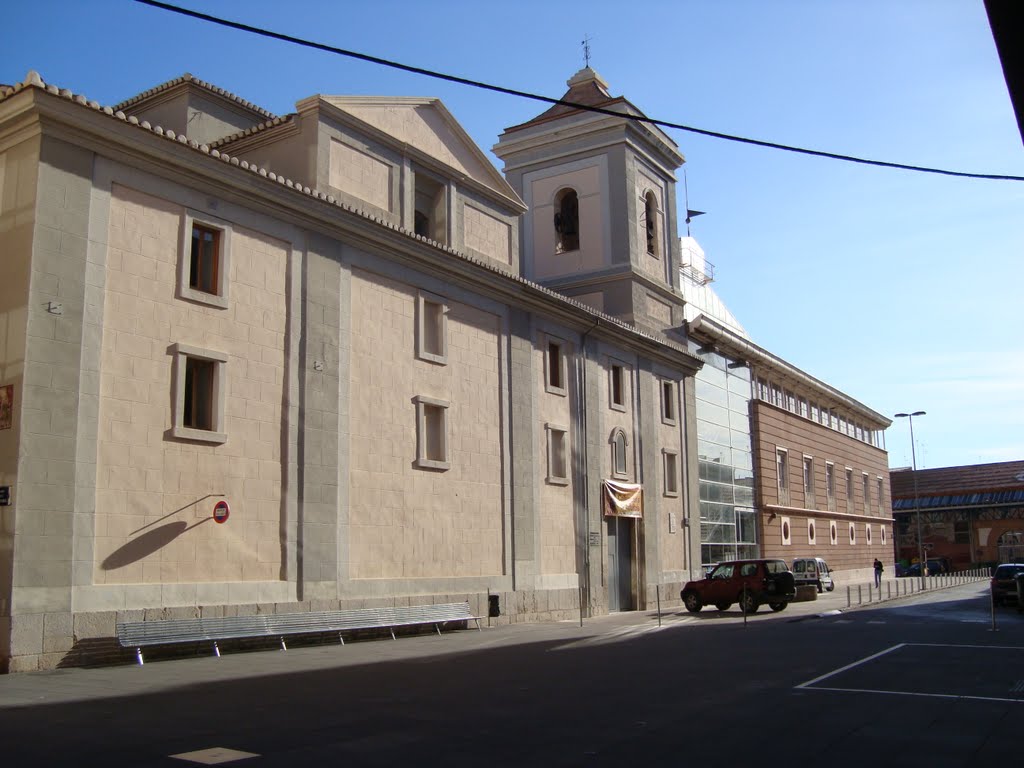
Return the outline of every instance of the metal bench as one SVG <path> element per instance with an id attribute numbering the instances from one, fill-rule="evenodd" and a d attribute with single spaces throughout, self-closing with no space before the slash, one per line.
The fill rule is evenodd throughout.
<path id="1" fill-rule="evenodd" d="M 343 632 L 368 629 L 389 629 L 394 640 L 396 627 L 433 624 L 440 636 L 442 624 L 475 621 L 480 632 L 480 617 L 473 615 L 468 602 L 460 603 L 372 608 L 283 614 L 261 614 L 246 616 L 161 620 L 134 622 L 118 622 L 116 626 L 119 643 L 123 647 L 135 647 L 137 662 L 143 664 L 142 647 L 149 646 L 211 641 L 215 656 L 220 656 L 218 641 L 262 637 L 279 637 L 282 650 L 287 650 L 285 636 L 336 633 L 344 646 Z"/>

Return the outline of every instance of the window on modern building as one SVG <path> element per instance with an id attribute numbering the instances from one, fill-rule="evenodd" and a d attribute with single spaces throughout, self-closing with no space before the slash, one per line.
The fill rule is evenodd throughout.
<path id="1" fill-rule="evenodd" d="M 556 236 L 556 252 L 560 253 L 579 250 L 579 203 L 576 191 L 570 188 L 565 188 L 556 193 L 555 200 L 554 227 Z"/>
<path id="2" fill-rule="evenodd" d="M 834 465 L 830 462 L 826 462 L 825 467 L 826 494 L 827 500 L 827 506 L 829 511 L 836 511 L 836 498 L 835 475 Z"/>
<path id="3" fill-rule="evenodd" d="M 644 218 L 646 234 L 646 243 L 647 253 L 656 257 L 660 256 L 658 245 L 659 241 L 657 226 L 658 209 L 656 197 L 652 191 L 648 191 L 644 198 Z"/>
<path id="4" fill-rule="evenodd" d="M 804 418 L 808 418 L 809 413 L 808 408 L 808 402 L 806 398 L 800 396 L 799 401 L 799 415 Z"/>
<path id="5" fill-rule="evenodd" d="M 448 451 L 448 430 L 447 415 L 450 402 L 424 396 L 416 396 L 414 402 L 416 407 L 417 429 L 417 450 L 416 467 L 426 469 L 448 470 L 450 466 Z"/>
<path id="6" fill-rule="evenodd" d="M 854 483 L 853 470 L 848 467 L 845 470 L 845 481 L 846 493 L 845 506 L 848 513 L 853 512 L 854 506 Z"/>
<path id="7" fill-rule="evenodd" d="M 617 428 L 611 434 L 610 441 L 612 456 L 612 475 L 617 478 L 624 478 L 628 477 L 628 470 L 627 457 L 626 453 L 628 444 L 624 430 Z"/>
<path id="8" fill-rule="evenodd" d="M 226 390 L 225 371 L 228 356 L 219 352 L 182 344 L 174 344 L 171 348 L 173 359 L 173 423 L 171 434 L 178 438 L 219 444 L 227 441 L 224 425 L 225 406 L 224 399 Z"/>
<path id="9" fill-rule="evenodd" d="M 862 510 L 864 513 L 868 513 L 870 509 L 870 490 L 869 477 L 867 473 L 862 473 L 862 483 L 863 503 Z"/>
<path id="10" fill-rule="evenodd" d="M 815 505 L 814 482 L 813 458 L 809 456 L 803 456 L 803 483 L 805 500 L 804 507 L 808 509 L 813 509 Z"/>
<path id="11" fill-rule="evenodd" d="M 447 364 L 447 320 L 448 306 L 442 298 L 421 291 L 417 297 L 417 356 L 421 359 L 442 364 Z"/>
<path id="12" fill-rule="evenodd" d="M 547 392 L 564 396 L 567 394 L 566 378 L 567 374 L 566 367 L 565 342 L 548 337 L 545 350 L 545 388 Z"/>
<path id="13" fill-rule="evenodd" d="M 228 308 L 228 301 L 231 230 L 228 225 L 197 217 L 187 211 L 183 220 L 183 231 L 179 270 L 178 294 L 180 298 L 220 308 Z"/>
<path id="14" fill-rule="evenodd" d="M 664 460 L 663 464 L 664 474 L 664 495 L 674 497 L 679 495 L 679 470 L 678 453 L 674 451 L 664 450 L 663 452 Z"/>
<path id="15" fill-rule="evenodd" d="M 817 423 L 819 420 L 819 409 L 816 403 L 810 403 L 810 418 L 813 422 Z"/>
<path id="16" fill-rule="evenodd" d="M 431 239 L 440 243 L 447 243 L 447 201 L 446 186 L 442 183 L 421 172 L 414 172 L 414 231 L 417 235 Z"/>
<path id="17" fill-rule="evenodd" d="M 663 423 L 674 425 L 676 424 L 676 388 L 674 382 L 667 380 L 661 380 L 661 414 Z"/>
<path id="18" fill-rule="evenodd" d="M 610 367 L 609 376 L 609 403 L 611 408 L 617 410 L 622 411 L 626 411 L 625 400 L 625 370 L 623 366 L 619 364 L 612 363 Z"/>
<path id="19" fill-rule="evenodd" d="M 546 424 L 547 436 L 548 463 L 547 482 L 558 485 L 567 485 L 569 481 L 568 470 L 569 463 L 568 458 L 567 435 L 567 429 L 560 425 Z"/>
<path id="20" fill-rule="evenodd" d="M 788 468 L 788 452 L 784 449 L 777 449 L 776 457 L 777 459 L 777 474 L 778 504 L 788 506 L 790 502 L 789 497 Z"/>

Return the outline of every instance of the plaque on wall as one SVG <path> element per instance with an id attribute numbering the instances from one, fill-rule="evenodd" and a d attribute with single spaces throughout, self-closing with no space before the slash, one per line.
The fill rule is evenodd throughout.
<path id="1" fill-rule="evenodd" d="M 13 409 L 14 387 L 13 383 L 0 387 L 0 430 L 12 428 L 13 419 Z"/>

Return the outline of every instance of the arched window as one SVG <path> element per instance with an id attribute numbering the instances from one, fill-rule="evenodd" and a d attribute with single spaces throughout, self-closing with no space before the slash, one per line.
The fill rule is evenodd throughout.
<path id="1" fill-rule="evenodd" d="M 654 256 L 659 256 L 658 245 L 657 218 L 657 199 L 652 191 L 648 191 L 644 197 L 645 205 L 644 217 L 646 233 L 646 241 L 647 253 Z"/>
<path id="2" fill-rule="evenodd" d="M 620 428 L 616 428 L 612 433 L 610 439 L 612 454 L 612 472 L 613 476 L 623 478 L 628 476 L 626 455 L 627 443 L 625 432 Z"/>
<path id="3" fill-rule="evenodd" d="M 570 188 L 564 188 L 558 192 L 555 198 L 554 228 L 556 235 L 556 253 L 579 250 L 579 216 L 578 197 L 576 191 Z"/>

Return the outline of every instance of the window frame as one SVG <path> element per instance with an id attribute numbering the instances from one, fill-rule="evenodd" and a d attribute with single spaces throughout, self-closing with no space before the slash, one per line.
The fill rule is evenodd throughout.
<path id="1" fill-rule="evenodd" d="M 868 514 L 870 510 L 870 478 L 868 472 L 862 472 L 862 489 L 863 493 L 862 510 L 864 514 Z"/>
<path id="2" fill-rule="evenodd" d="M 445 471 L 450 469 L 449 422 L 448 413 L 450 406 L 450 401 L 417 394 L 413 399 L 416 409 L 416 429 L 417 441 L 415 466 L 422 469 L 438 470 Z M 439 409 L 441 419 L 438 437 L 442 458 L 432 458 L 427 455 L 430 444 L 430 435 L 428 435 L 427 408 L 434 409 Z"/>
<path id="3" fill-rule="evenodd" d="M 781 546 L 792 546 L 792 524 L 790 518 L 787 516 L 780 516 L 780 528 Z"/>
<path id="4" fill-rule="evenodd" d="M 620 427 L 617 427 L 612 430 L 609 440 L 611 452 L 611 474 L 613 478 L 620 479 L 629 479 L 628 445 L 629 447 L 628 437 L 624 429 Z M 622 469 L 619 469 L 619 461 L 620 457 Z"/>
<path id="5" fill-rule="evenodd" d="M 849 542 L 851 546 L 856 546 L 857 542 L 856 529 L 855 523 L 851 521 L 849 524 Z"/>
<path id="6" fill-rule="evenodd" d="M 580 219 L 579 193 L 573 186 L 565 186 L 559 188 L 555 193 L 553 200 L 554 215 L 553 220 L 553 225 L 556 254 L 572 253 L 580 250 L 580 236 L 581 230 Z M 576 199 L 575 214 L 575 232 L 564 233 L 559 230 L 560 222 L 563 218 L 563 207 L 570 194 Z M 575 237 L 574 243 L 568 239 Z"/>
<path id="7" fill-rule="evenodd" d="M 542 348 L 544 357 L 544 383 L 546 392 L 564 397 L 568 395 L 567 349 L 568 342 L 562 339 L 545 333 L 543 337 L 544 343 Z M 552 378 L 552 347 L 557 348 L 557 368 L 559 383 L 553 383 Z"/>
<path id="8" fill-rule="evenodd" d="M 612 360 L 609 366 L 609 388 L 608 395 L 609 407 L 613 410 L 623 412 L 627 412 L 627 407 L 626 384 L 627 380 L 626 371 L 626 366 L 619 362 Z M 619 402 L 615 400 L 616 387 L 618 391 L 620 398 Z"/>
<path id="9" fill-rule="evenodd" d="M 559 424 L 545 423 L 547 454 L 547 471 L 546 482 L 553 485 L 568 486 L 570 481 L 569 475 L 571 460 L 568 442 L 568 428 Z M 555 460 L 556 453 L 556 440 L 561 442 L 562 462 L 564 466 L 558 467 Z M 561 474 L 556 470 L 561 469 Z"/>
<path id="10" fill-rule="evenodd" d="M 661 259 L 660 236 L 658 221 L 660 211 L 658 198 L 653 190 L 648 189 L 643 197 L 644 205 L 644 224 L 647 255 L 657 259 Z"/>
<path id="11" fill-rule="evenodd" d="M 170 348 L 172 358 L 172 419 L 171 436 L 180 439 L 217 444 L 226 443 L 228 438 L 225 427 L 227 381 L 226 366 L 229 358 L 227 354 L 206 348 L 180 343 L 173 343 Z M 214 373 L 210 391 L 212 429 L 208 430 L 185 425 L 185 406 L 187 363 L 190 358 L 214 363 Z"/>
<path id="12" fill-rule="evenodd" d="M 662 453 L 663 458 L 662 462 L 663 468 L 663 495 L 667 497 L 678 497 L 680 494 L 680 475 L 679 452 L 675 450 L 663 448 Z"/>
<path id="13" fill-rule="evenodd" d="M 813 518 L 807 518 L 807 534 L 809 546 L 816 546 L 816 535 L 817 529 L 816 520 Z"/>
<path id="14" fill-rule="evenodd" d="M 883 478 L 880 476 L 876 476 L 876 499 L 875 501 L 876 511 L 878 515 L 883 515 L 883 499 L 884 491 Z"/>
<path id="15" fill-rule="evenodd" d="M 416 354 L 419 359 L 441 365 L 448 365 L 448 322 L 449 304 L 443 297 L 424 291 L 418 291 L 416 317 L 417 322 L 416 335 Z M 427 349 L 427 324 L 429 320 L 427 313 L 428 305 L 439 306 L 439 328 L 436 329 L 439 341 L 440 350 L 436 353 Z"/>
<path id="16" fill-rule="evenodd" d="M 804 493 L 805 498 L 804 503 L 805 508 L 811 509 L 815 507 L 814 470 L 814 457 L 804 454 L 802 465 Z"/>
<path id="17" fill-rule="evenodd" d="M 828 510 L 832 512 L 836 511 L 836 496 L 835 467 L 834 462 L 825 461 L 825 468 L 826 501 Z"/>
<path id="18" fill-rule="evenodd" d="M 658 378 L 661 403 L 661 420 L 664 425 L 676 426 L 678 422 L 677 417 L 677 407 L 676 382 L 670 379 L 664 378 Z"/>
<path id="19" fill-rule="evenodd" d="M 846 513 L 852 513 L 854 509 L 854 499 L 855 489 L 853 477 L 853 469 L 850 467 L 844 467 L 846 482 Z"/>
<path id="20" fill-rule="evenodd" d="M 776 464 L 778 504 L 785 506 L 789 506 L 790 502 L 788 473 L 789 469 L 788 456 L 788 449 L 776 447 Z"/>
<path id="21" fill-rule="evenodd" d="M 230 279 L 232 228 L 229 223 L 192 210 L 186 210 L 182 218 L 181 232 L 179 248 L 178 281 L 178 298 L 216 308 L 225 309 L 230 308 Z M 217 275 L 217 293 L 210 293 L 191 286 L 191 259 L 193 232 L 195 227 L 218 232 Z"/>

